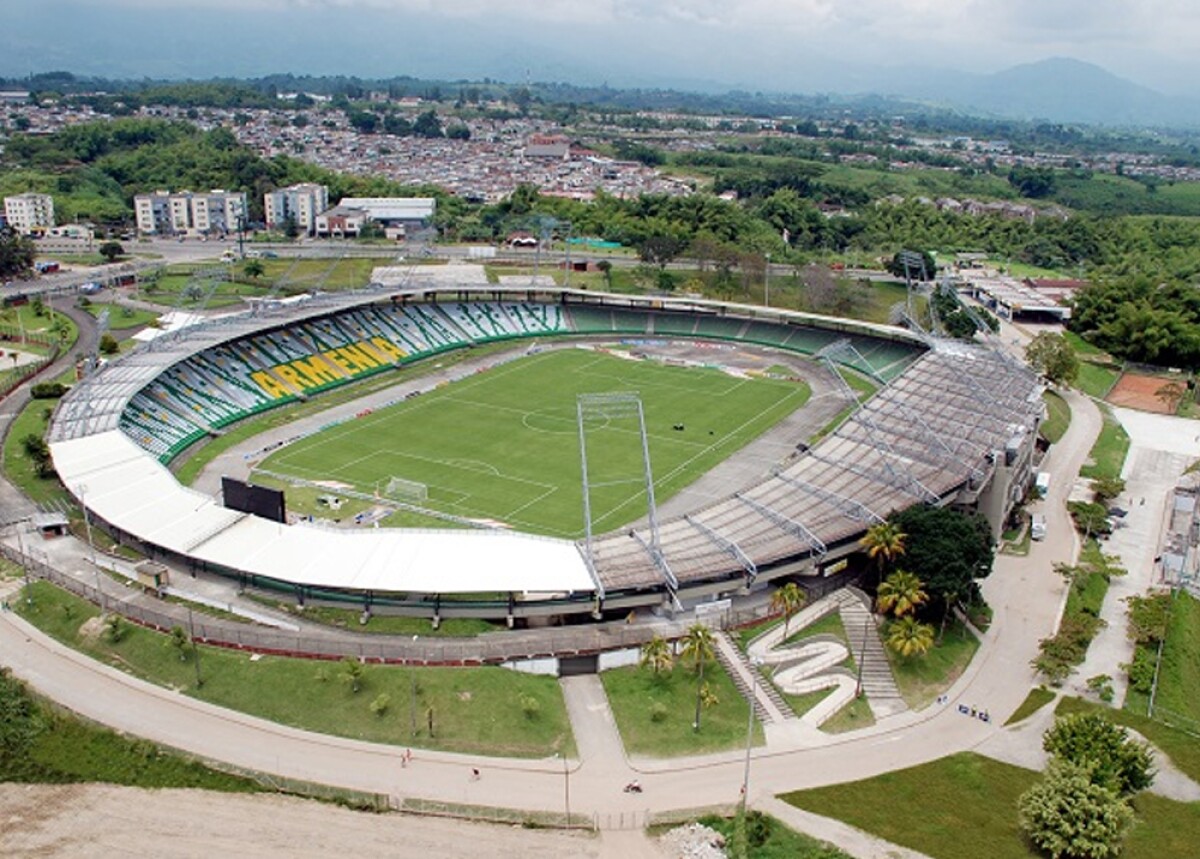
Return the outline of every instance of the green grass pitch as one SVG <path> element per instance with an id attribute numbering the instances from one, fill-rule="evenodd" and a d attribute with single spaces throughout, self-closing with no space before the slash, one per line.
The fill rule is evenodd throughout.
<path id="1" fill-rule="evenodd" d="M 391 476 L 428 484 L 428 507 L 465 517 L 495 520 L 522 531 L 575 539 L 583 534 L 582 483 L 575 401 L 579 393 L 638 392 L 643 402 L 657 501 L 665 500 L 804 404 L 811 393 L 807 385 L 774 380 L 737 378 L 716 369 L 672 367 L 655 362 L 628 360 L 586 350 L 552 350 L 522 358 L 292 444 L 265 460 L 262 469 L 309 480 L 336 481 L 368 493 L 384 487 Z M 588 423 L 587 441 L 593 524 L 596 531 L 612 530 L 645 515 L 645 496 L 636 418 Z"/>

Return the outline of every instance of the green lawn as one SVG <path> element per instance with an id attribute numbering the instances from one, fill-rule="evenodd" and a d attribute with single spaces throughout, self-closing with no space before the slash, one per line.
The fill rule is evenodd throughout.
<path id="1" fill-rule="evenodd" d="M 874 715 L 865 696 L 852 700 L 845 706 L 822 724 L 820 729 L 825 733 L 838 734 L 853 731 L 872 726 L 875 722 Z"/>
<path id="2" fill-rule="evenodd" d="M 780 821 L 752 809 L 748 812 L 746 825 L 747 841 L 747 859 L 849 859 L 848 855 L 829 844 L 790 829 Z M 701 817 L 698 822 L 719 832 L 724 836 L 727 845 L 735 844 L 735 819 L 711 816 Z"/>
<path id="3" fill-rule="evenodd" d="M 901 657 L 885 647 L 899 691 L 911 708 L 921 710 L 952 685 L 967 667 L 979 646 L 979 640 L 957 620 L 951 620 L 947 625 L 942 640 L 923 656 Z"/>
<path id="4" fill-rule="evenodd" d="M 343 677 L 344 667 L 341 663 L 253 655 L 220 648 L 201 647 L 202 687 L 196 688 L 195 667 L 190 658 L 183 662 L 167 636 L 131 624 L 125 639 L 114 645 L 99 635 L 87 635 L 85 623 L 99 614 L 96 607 L 44 582 L 35 582 L 32 606 L 18 600 L 16 610 L 56 639 L 134 675 L 212 703 L 303 729 L 369 741 L 468 753 L 526 757 L 542 757 L 575 751 L 562 694 L 554 678 L 524 674 L 501 668 L 413 668 L 365 665 L 361 691 L 353 693 Z M 391 700 L 385 712 L 376 716 L 369 705 L 384 694 Z M 429 732 L 429 710 L 433 711 L 433 732 Z M 524 699 L 535 702 L 527 714 Z M 413 708 L 414 681 L 417 699 Z"/>
<path id="5" fill-rule="evenodd" d="M 1075 332 L 1064 329 L 1062 335 L 1067 342 L 1081 359 L 1097 359 L 1103 362 L 1111 360 L 1111 356 L 1103 350 L 1089 342 Z"/>
<path id="6" fill-rule="evenodd" d="M 1088 479 L 1102 477 L 1119 477 L 1130 445 L 1130 438 L 1107 406 L 1101 405 L 1104 422 L 1098 438 L 1091 450 L 1088 463 L 1080 471 L 1080 476 Z"/>
<path id="7" fill-rule="evenodd" d="M 1178 591 L 1172 600 L 1170 626 L 1162 651 L 1162 659 L 1159 669 L 1155 706 L 1200 726 L 1200 697 L 1196 694 L 1200 687 L 1200 601 L 1185 591 Z M 1125 703 L 1126 708 L 1138 713 L 1146 713 L 1149 697 L 1130 690 Z"/>
<path id="8" fill-rule="evenodd" d="M 1076 386 L 1087 395 L 1100 399 L 1106 396 L 1120 375 L 1120 371 L 1110 366 L 1093 362 L 1088 360 L 1081 360 L 1076 381 Z"/>
<path id="9" fill-rule="evenodd" d="M 600 675 L 627 753 L 650 757 L 670 757 L 728 750 L 745 747 L 748 703 L 737 691 L 724 668 L 714 661 L 705 668 L 705 680 L 718 697 L 718 703 L 702 710 L 700 731 L 693 731 L 697 687 L 695 675 L 681 665 L 656 676 L 650 670 L 632 666 L 607 670 Z M 754 720 L 754 743 L 762 743 L 762 727 Z M 660 704 L 666 709 L 657 722 L 654 717 L 654 704 Z"/>
<path id="10" fill-rule="evenodd" d="M 4 473 L 8 480 L 38 504 L 56 501 L 71 503 L 71 498 L 55 477 L 46 478 L 38 477 L 23 448 L 22 439 L 31 434 L 44 438 L 48 425 L 45 414 L 57 405 L 58 399 L 32 399 L 11 423 L 9 431 L 4 441 L 3 454 Z"/>
<path id="11" fill-rule="evenodd" d="M 1038 687 L 1031 690 L 1024 701 L 1013 713 L 1004 724 L 1004 726 L 1015 724 L 1034 714 L 1055 698 L 1055 693 L 1043 687 Z"/>
<path id="12" fill-rule="evenodd" d="M 572 538 L 583 533 L 579 442 L 575 416 L 576 397 L 579 393 L 638 391 L 642 397 L 657 499 L 661 503 L 805 403 L 811 390 L 805 385 L 787 381 L 737 379 L 717 370 L 673 367 L 650 361 L 631 361 L 574 348 L 525 357 L 292 444 L 267 458 L 262 469 L 310 480 L 336 480 L 370 494 L 380 478 L 399 477 L 428 485 L 428 507 L 461 516 L 497 520 L 525 531 Z M 644 515 L 642 453 L 633 417 L 591 418 L 587 439 L 593 525 L 599 532 L 617 527 Z"/>
<path id="13" fill-rule="evenodd" d="M 1044 438 L 1052 444 L 1060 441 L 1069 426 L 1071 415 L 1070 409 L 1065 399 L 1053 391 L 1047 391 L 1042 395 L 1047 407 L 1047 418 L 1041 425 L 1041 432 Z"/>
<path id="14" fill-rule="evenodd" d="M 142 309 L 123 306 L 105 302 L 93 302 L 86 307 L 87 311 L 98 318 L 103 311 L 109 311 L 108 328 L 115 332 L 146 326 L 158 318 L 160 314 Z"/>
<path id="15" fill-rule="evenodd" d="M 1032 859 L 1041 855 L 1027 843 L 1017 823 L 1017 798 L 1038 780 L 1038 773 L 970 753 L 959 753 L 931 763 L 889 773 L 871 779 L 783 795 L 782 800 L 815 813 L 839 819 L 872 834 L 938 859 L 959 859 L 963 857 L 987 857 L 991 859 Z M 1120 854 L 1125 859 L 1156 859 L 1194 855 L 1200 834 L 1200 805 L 1175 802 L 1144 793 L 1134 800 L 1137 821 Z"/>

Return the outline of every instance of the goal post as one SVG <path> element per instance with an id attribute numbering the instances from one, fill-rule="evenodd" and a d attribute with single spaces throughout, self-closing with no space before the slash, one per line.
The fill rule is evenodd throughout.
<path id="1" fill-rule="evenodd" d="M 408 503 L 422 503 L 428 501 L 428 486 L 424 483 L 393 476 L 387 482 L 384 493 L 387 498 Z"/>

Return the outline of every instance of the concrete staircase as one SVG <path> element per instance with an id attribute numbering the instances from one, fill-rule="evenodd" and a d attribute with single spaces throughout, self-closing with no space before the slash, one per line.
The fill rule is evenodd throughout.
<path id="1" fill-rule="evenodd" d="M 881 718 L 906 711 L 908 707 L 897 688 L 874 616 L 869 609 L 869 597 L 856 589 L 849 589 L 858 599 L 842 599 L 839 608 L 841 617 L 855 661 L 862 671 L 862 689 L 867 698 L 876 717 Z"/>
<path id="2" fill-rule="evenodd" d="M 796 717 L 775 688 L 761 673 L 756 680 L 753 673 L 759 669 L 753 666 L 726 631 L 715 632 L 715 652 L 718 660 L 728 673 L 739 693 L 752 704 L 756 716 L 763 725 L 779 724 Z"/>

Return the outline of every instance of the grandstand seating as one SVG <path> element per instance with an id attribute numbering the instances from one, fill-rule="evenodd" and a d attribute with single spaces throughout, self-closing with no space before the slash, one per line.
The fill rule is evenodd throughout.
<path id="1" fill-rule="evenodd" d="M 162 372 L 131 399 L 118 425 L 137 443 L 166 462 L 198 439 L 253 413 L 395 366 L 398 361 L 411 360 L 474 342 L 569 332 L 561 306 L 511 302 L 460 302 L 441 305 L 365 305 L 334 315 L 302 321 L 285 329 L 266 331 L 201 351 Z M 372 342 L 381 337 L 382 346 Z"/>

